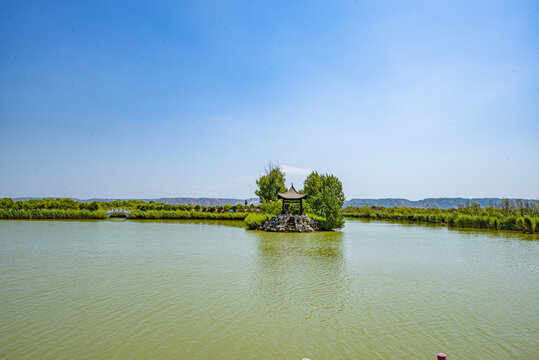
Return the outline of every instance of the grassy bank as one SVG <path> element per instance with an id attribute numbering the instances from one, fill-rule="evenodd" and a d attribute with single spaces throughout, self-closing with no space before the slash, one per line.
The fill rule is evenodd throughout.
<path id="1" fill-rule="evenodd" d="M 17 201 L 4 197 L 0 202 L 0 219 L 107 219 L 107 210 L 120 208 L 131 211 L 129 218 L 136 219 L 198 219 L 221 220 L 242 220 L 249 215 L 259 210 L 253 205 L 245 206 L 241 205 L 209 206 L 187 205 L 175 205 L 134 200 L 118 200 L 110 202 L 78 202 L 68 198 L 51 199 L 52 198 Z"/>
<path id="2" fill-rule="evenodd" d="M 162 220 L 171 219 L 169 220 L 178 219 L 197 219 L 204 220 L 202 219 L 215 220 L 243 220 L 250 214 L 246 212 L 229 212 L 217 213 L 197 211 L 166 211 L 151 210 L 147 211 L 132 211 L 129 217 L 131 219 L 164 219 Z"/>
<path id="3" fill-rule="evenodd" d="M 454 209 L 431 209 L 401 208 L 363 207 L 361 208 L 349 207 L 343 211 L 344 217 L 401 221 L 423 223 L 444 224 L 450 227 L 461 228 L 471 228 L 497 230 L 519 231 L 525 233 L 539 233 L 539 218 L 536 208 L 503 209 L 491 208 L 482 209 L 475 206 L 464 207 L 466 208 Z"/>
<path id="4" fill-rule="evenodd" d="M 0 209 L 0 219 L 8 220 L 13 219 L 41 220 L 48 219 L 107 219 L 107 214 L 105 210 L 98 210 L 94 211 L 84 210 L 39 209 L 27 210 L 5 209 Z M 159 211 L 155 210 L 145 211 L 138 211 L 136 210 L 131 212 L 129 219 L 136 219 L 200 219 L 223 220 L 242 220 L 250 214 L 245 212 L 237 213 L 216 213 L 197 211 Z"/>
<path id="5" fill-rule="evenodd" d="M 259 228 L 263 225 L 265 221 L 274 216 L 275 215 L 264 213 L 252 213 L 254 214 L 249 214 L 244 220 L 246 225 L 248 229 L 253 230 L 255 230 Z"/>
<path id="6" fill-rule="evenodd" d="M 91 210 L 78 210 L 70 209 L 66 210 L 60 209 L 20 209 L 22 210 L 14 209 L 0 209 L 0 219 L 26 219 L 30 220 L 53 219 L 107 219 L 107 213 L 103 210 L 89 211 Z"/>
<path id="7" fill-rule="evenodd" d="M 258 207 L 254 205 L 249 205 L 245 206 L 240 204 L 235 205 L 213 206 L 205 206 L 184 204 L 176 205 L 163 203 L 149 202 L 138 200 L 117 200 L 109 202 L 100 202 L 96 201 L 90 202 L 81 202 L 68 198 L 51 198 L 39 199 L 21 200 L 15 201 L 9 198 L 2 198 L 0 201 L 0 209 L 28 210 L 45 209 L 72 210 L 91 210 L 89 211 L 116 209 L 121 208 L 130 210 L 151 211 L 149 210 L 162 211 L 190 211 L 213 212 L 250 212 Z"/>

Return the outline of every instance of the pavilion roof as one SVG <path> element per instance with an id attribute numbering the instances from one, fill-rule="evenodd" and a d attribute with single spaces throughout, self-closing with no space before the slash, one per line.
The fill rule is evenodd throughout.
<path id="1" fill-rule="evenodd" d="M 279 199 L 292 200 L 297 200 L 305 198 L 309 195 L 307 194 L 302 194 L 297 192 L 292 184 L 290 188 L 287 192 L 282 193 L 278 193 L 278 197 Z"/>

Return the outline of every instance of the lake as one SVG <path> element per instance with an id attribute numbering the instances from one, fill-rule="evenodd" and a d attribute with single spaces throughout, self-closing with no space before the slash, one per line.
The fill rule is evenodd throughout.
<path id="1" fill-rule="evenodd" d="M 283 359 L 436 359 L 436 353 L 445 352 L 450 359 L 533 359 L 539 350 L 539 242 L 518 234 L 451 230 L 444 227 L 409 225 L 348 220 L 343 231 L 302 234 L 279 234 L 244 230 L 242 222 L 180 221 L 147 222 L 129 221 L 0 221 L 0 359 Z"/>

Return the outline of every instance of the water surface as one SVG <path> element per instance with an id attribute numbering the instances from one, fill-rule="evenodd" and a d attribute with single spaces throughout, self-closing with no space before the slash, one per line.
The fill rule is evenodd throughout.
<path id="1" fill-rule="evenodd" d="M 164 359 L 360 359 L 434 359 L 436 353 L 444 351 L 453 359 L 532 359 L 539 350 L 539 301 L 538 268 L 539 242 L 515 235 L 484 232 L 461 232 L 444 228 L 351 220 L 342 232 L 303 234 L 281 234 L 246 231 L 241 222 L 33 221 L 0 221 L 0 359 L 124 359 L 141 358 Z"/>

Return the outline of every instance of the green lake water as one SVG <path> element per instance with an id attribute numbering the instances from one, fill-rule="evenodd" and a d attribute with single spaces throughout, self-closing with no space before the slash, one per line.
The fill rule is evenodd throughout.
<path id="1" fill-rule="evenodd" d="M 0 221 L 0 359 L 251 359 L 436 359 L 436 353 L 445 351 L 449 359 L 533 359 L 539 350 L 539 242 L 524 236 L 504 233 L 454 231 L 446 228 L 374 222 L 348 221 L 342 232 L 324 232 L 308 234 L 281 234 L 247 231 L 241 222 L 36 221 Z"/>

